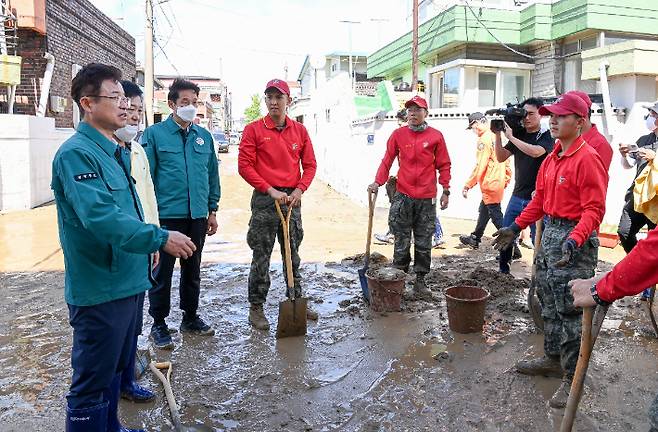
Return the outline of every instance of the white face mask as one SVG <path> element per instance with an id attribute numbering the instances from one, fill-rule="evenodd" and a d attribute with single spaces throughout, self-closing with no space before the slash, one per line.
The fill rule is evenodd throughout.
<path id="1" fill-rule="evenodd" d="M 115 136 L 124 142 L 130 142 L 134 139 L 137 134 L 139 129 L 138 125 L 127 125 L 115 131 Z"/>
<path id="2" fill-rule="evenodd" d="M 656 129 L 656 122 L 657 118 L 652 116 L 651 114 L 645 119 L 647 129 L 652 132 Z"/>
<path id="3" fill-rule="evenodd" d="M 192 122 L 196 116 L 197 110 L 195 105 L 190 104 L 190 105 L 185 106 L 181 107 L 178 107 L 176 111 L 177 116 L 186 122 Z"/>

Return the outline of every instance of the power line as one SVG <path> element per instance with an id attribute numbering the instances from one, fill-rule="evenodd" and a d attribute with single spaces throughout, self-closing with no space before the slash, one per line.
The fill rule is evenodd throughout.
<path id="1" fill-rule="evenodd" d="M 159 42 L 157 38 L 157 37 L 153 39 L 156 45 L 157 45 L 167 61 L 172 67 L 179 76 L 181 74 L 174 64 L 169 58 L 167 54 L 162 47 Z"/>
<path id="2" fill-rule="evenodd" d="M 569 56 L 548 56 L 544 57 L 540 56 L 533 56 L 519 51 L 506 44 L 495 35 L 492 32 L 480 19 L 471 6 L 467 0 L 463 0 L 465 4 L 471 12 L 478 22 L 490 35 L 493 38 L 501 45 L 510 51 L 516 54 L 526 58 L 534 60 L 543 59 L 548 59 L 559 60 L 565 58 Z M 479 8 L 479 14 L 481 15 L 482 11 L 482 7 Z"/>

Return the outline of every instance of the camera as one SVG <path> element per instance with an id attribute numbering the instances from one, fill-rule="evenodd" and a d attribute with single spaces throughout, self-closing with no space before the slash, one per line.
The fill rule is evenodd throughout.
<path id="1" fill-rule="evenodd" d="M 488 110 L 485 114 L 490 116 L 492 115 L 497 117 L 491 120 L 490 126 L 492 132 L 504 132 L 505 129 L 504 124 L 505 121 L 512 129 L 513 133 L 515 136 L 524 131 L 522 120 L 528 114 L 521 104 L 515 105 L 508 103 L 505 108 L 499 108 Z"/>

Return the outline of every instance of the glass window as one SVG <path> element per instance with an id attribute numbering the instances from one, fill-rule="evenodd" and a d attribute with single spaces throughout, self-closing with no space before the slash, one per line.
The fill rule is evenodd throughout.
<path id="1" fill-rule="evenodd" d="M 502 103 L 516 103 L 517 101 L 521 101 L 530 96 L 529 91 L 529 73 L 524 71 L 502 70 Z"/>
<path id="2" fill-rule="evenodd" d="M 596 37 L 589 37 L 591 38 L 583 39 L 581 41 L 581 51 L 596 48 L 598 44 L 598 38 Z"/>
<path id="3" fill-rule="evenodd" d="M 460 76 L 460 72 L 459 68 L 451 68 L 444 71 L 441 107 L 446 108 L 450 108 L 459 107 Z"/>
<path id="4" fill-rule="evenodd" d="M 478 72 L 478 102 L 479 106 L 494 106 L 496 103 L 496 72 Z"/>

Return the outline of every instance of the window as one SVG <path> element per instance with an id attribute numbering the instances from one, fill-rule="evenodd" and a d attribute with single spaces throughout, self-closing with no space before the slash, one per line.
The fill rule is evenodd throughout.
<path id="1" fill-rule="evenodd" d="M 452 68 L 446 70 L 443 75 L 442 85 L 441 104 L 441 108 L 453 108 L 459 106 L 460 78 L 460 68 Z"/>
<path id="2" fill-rule="evenodd" d="M 502 78 L 502 103 L 521 101 L 530 96 L 529 81 L 529 73 L 524 71 L 504 70 L 501 72 Z"/>
<path id="3" fill-rule="evenodd" d="M 326 109 L 325 112 L 326 118 L 326 122 L 329 123 L 330 123 L 331 119 L 330 113 L 330 109 Z"/>
<path id="4" fill-rule="evenodd" d="M 582 66 L 582 61 L 579 55 L 569 59 L 565 59 L 564 64 L 563 92 L 578 90 L 588 93 L 598 93 L 597 84 L 597 80 L 581 80 Z"/>
<path id="5" fill-rule="evenodd" d="M 337 63 L 336 65 L 335 63 L 331 65 L 331 70 L 332 72 L 336 72 L 337 68 Z"/>
<path id="6" fill-rule="evenodd" d="M 479 106 L 492 106 L 496 105 L 496 72 L 478 72 L 478 102 Z"/>

